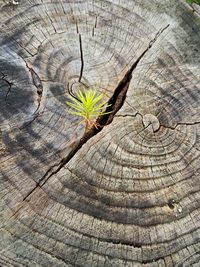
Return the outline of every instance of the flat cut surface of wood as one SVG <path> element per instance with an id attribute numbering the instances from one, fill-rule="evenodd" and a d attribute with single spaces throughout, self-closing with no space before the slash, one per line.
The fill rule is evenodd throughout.
<path id="1" fill-rule="evenodd" d="M 7 267 L 167 267 L 200 267 L 200 70 L 200 15 L 182 0 L 143 0 L 56 0 L 52 1 L 40 0 L 21 0 L 14 5 L 8 1 L 0 1 L 0 215 L 0 267 Z M 82 86 L 102 92 L 106 101 L 110 102 L 112 113 L 97 119 L 101 126 L 86 132 L 79 118 L 69 113 L 66 103 L 70 94 L 75 94 Z"/>

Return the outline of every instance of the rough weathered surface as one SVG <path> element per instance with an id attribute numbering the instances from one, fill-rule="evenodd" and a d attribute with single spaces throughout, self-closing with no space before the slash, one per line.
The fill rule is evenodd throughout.
<path id="1" fill-rule="evenodd" d="M 0 2 L 0 158 L 0 266 L 59 267 L 79 266 L 86 267 L 132 267 L 139 266 L 154 267 L 158 266 L 195 267 L 200 266 L 200 76 L 200 19 L 198 13 L 180 0 L 151 1 L 147 0 L 79 0 L 59 1 L 21 0 L 19 5 L 6 4 L 4 0 Z M 79 119 L 69 114 L 65 103 L 71 89 L 74 93 L 83 84 L 105 93 L 105 97 L 112 105 L 113 113 L 99 120 L 103 126 L 85 133 L 83 124 L 79 123 Z"/>

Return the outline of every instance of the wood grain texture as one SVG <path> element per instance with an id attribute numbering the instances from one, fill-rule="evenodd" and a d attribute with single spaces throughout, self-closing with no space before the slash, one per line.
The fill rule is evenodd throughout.
<path id="1" fill-rule="evenodd" d="M 150 1 L 130 0 L 67 0 L 63 1 L 29 0 L 21 0 L 18 5 L 7 4 L 1 0 L 0 5 L 0 183 L 0 266 L 5 267 L 140 267 L 183 267 L 200 266 L 200 107 L 200 19 L 198 13 L 180 0 Z M 66 103 L 70 92 L 74 93 L 82 86 L 89 87 L 103 93 L 107 101 L 112 104 L 112 115 L 97 119 L 101 126 L 87 133 L 78 118 L 68 113 Z"/>

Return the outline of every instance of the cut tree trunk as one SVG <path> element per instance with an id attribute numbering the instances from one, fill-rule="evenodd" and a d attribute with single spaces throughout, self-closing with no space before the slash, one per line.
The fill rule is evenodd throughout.
<path id="1" fill-rule="evenodd" d="M 57 267 L 81 266 L 86 267 L 140 267 L 172 266 L 181 267 L 200 266 L 200 72 L 200 18 L 198 13 L 182 0 L 65 0 L 61 1 L 21 0 L 18 5 L 8 4 L 4 1 L 0 1 L 0 167 L 0 266 Z M 97 119 L 98 127 L 86 132 L 79 118 L 69 113 L 66 103 L 70 94 L 75 94 L 77 90 L 83 86 L 103 93 L 110 106 L 111 113 Z"/>

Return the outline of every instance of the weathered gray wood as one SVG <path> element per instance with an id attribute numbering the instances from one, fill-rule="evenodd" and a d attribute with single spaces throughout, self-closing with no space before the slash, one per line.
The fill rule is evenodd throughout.
<path id="1" fill-rule="evenodd" d="M 198 14 L 183 1 L 166 0 L 162 1 L 117 0 L 105 1 L 91 0 L 57 1 L 21 0 L 17 6 L 0 1 L 0 171 L 0 266 L 58 267 L 79 266 L 89 267 L 182 266 L 200 266 L 200 176 L 199 172 L 200 156 L 200 105 L 200 19 Z M 84 126 L 78 118 L 68 113 L 66 103 L 71 88 L 74 93 L 83 84 L 104 93 L 106 99 L 112 103 L 113 113 L 108 118 L 98 119 L 99 123 L 104 124 L 101 128 L 85 132 Z"/>

